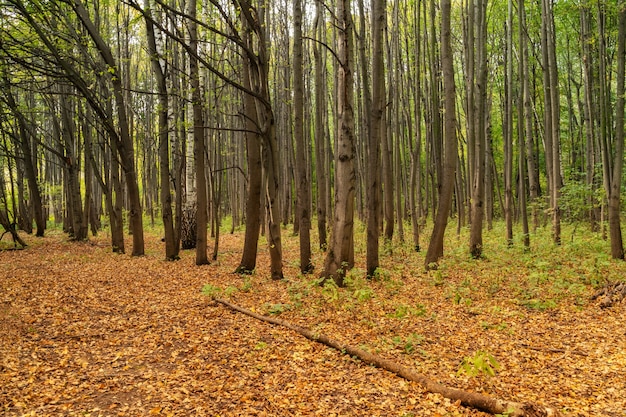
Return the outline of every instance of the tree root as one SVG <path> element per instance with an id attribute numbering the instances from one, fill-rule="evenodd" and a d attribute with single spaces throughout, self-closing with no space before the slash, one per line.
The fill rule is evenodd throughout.
<path id="1" fill-rule="evenodd" d="M 287 328 L 298 333 L 311 341 L 318 342 L 344 353 L 358 358 L 366 363 L 391 372 L 405 379 L 419 383 L 429 392 L 439 394 L 453 401 L 459 401 L 462 405 L 492 414 L 503 414 L 513 417 L 552 417 L 561 416 L 557 409 L 544 407 L 529 403 L 519 403 L 492 398 L 488 396 L 445 386 L 427 377 L 399 364 L 358 348 L 349 345 L 345 345 L 324 335 L 273 317 L 264 316 L 219 298 L 214 298 L 215 301 L 231 309 L 245 314 L 258 320 Z"/>

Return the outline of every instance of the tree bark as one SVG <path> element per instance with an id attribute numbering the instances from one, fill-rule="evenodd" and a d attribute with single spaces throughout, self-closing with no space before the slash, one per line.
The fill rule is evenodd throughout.
<path id="1" fill-rule="evenodd" d="M 262 163 L 259 137 L 257 133 L 258 121 L 254 98 L 251 94 L 243 93 L 244 120 L 247 156 L 247 162 L 248 172 L 245 224 L 244 244 L 241 261 L 235 272 L 242 274 L 250 274 L 255 270 L 260 228 L 261 193 L 262 187 Z M 244 54 L 242 69 L 243 85 L 249 90 L 251 89 L 250 68 L 249 58 Z M 247 42 L 250 35 L 247 31 L 243 31 L 243 40 Z"/>
<path id="2" fill-rule="evenodd" d="M 379 235 L 380 173 L 380 146 L 383 135 L 383 117 L 385 109 L 385 85 L 384 50 L 383 46 L 386 23 L 386 0 L 373 0 L 371 5 L 372 27 L 372 93 L 368 149 L 369 153 L 367 177 L 368 181 L 367 191 L 367 251 L 366 255 L 367 271 L 367 276 L 373 277 L 379 265 Z"/>
<path id="3" fill-rule="evenodd" d="M 342 286 L 345 273 L 354 266 L 354 229 L 355 179 L 354 159 L 355 155 L 353 92 L 352 56 L 353 52 L 353 25 L 349 0 L 339 0 L 337 4 L 338 32 L 338 52 L 337 57 L 339 61 L 337 84 L 337 103 L 339 115 L 339 129 L 336 147 L 335 203 L 332 239 L 321 276 L 324 279 L 333 279 L 337 285 Z"/>
<path id="4" fill-rule="evenodd" d="M 18 122 L 19 145 L 24 158 L 24 167 L 34 211 L 34 217 L 36 225 L 36 236 L 43 237 L 46 226 L 46 221 L 44 214 L 40 189 L 38 184 L 34 160 L 31 149 L 31 142 L 34 138 L 31 137 L 27 122 L 23 114 L 19 111 L 16 100 L 13 95 L 7 78 L 3 76 L 4 86 L 4 90 L 8 106 Z"/>
<path id="5" fill-rule="evenodd" d="M 162 210 L 162 218 L 164 229 L 165 251 L 165 256 L 166 260 L 174 260 L 179 259 L 178 248 L 174 231 L 172 205 L 172 197 L 170 189 L 169 133 L 168 111 L 169 107 L 168 93 L 165 75 L 165 72 L 160 62 L 160 57 L 157 47 L 154 25 L 150 19 L 146 17 L 147 42 L 153 71 L 156 81 L 158 92 L 158 114 L 159 166 L 160 194 Z"/>
<path id="6" fill-rule="evenodd" d="M 611 254 L 614 259 L 624 259 L 624 251 L 622 237 L 620 215 L 621 190 L 622 182 L 624 150 L 624 126 L 625 88 L 624 84 L 625 80 L 626 38 L 626 2 L 622 0 L 618 2 L 619 17 L 618 32 L 616 88 L 615 121 L 615 148 L 613 170 L 612 174 L 608 208 L 609 224 L 609 230 L 611 245 Z"/>
<path id="7" fill-rule="evenodd" d="M 469 125 L 469 129 L 475 129 L 475 146 L 473 155 L 475 159 L 471 198 L 471 221 L 469 251 L 473 258 L 482 258 L 482 234 L 484 214 L 486 155 L 486 126 L 487 66 L 486 43 L 487 31 L 486 0 L 477 0 L 476 6 L 476 26 L 478 30 L 474 45 L 469 45 L 476 48 L 476 65 L 478 72 L 475 87 L 474 103 L 468 103 L 468 107 L 475 106 L 475 117 Z"/>
<path id="8" fill-rule="evenodd" d="M 310 207 L 311 186 L 308 174 L 306 153 L 310 150 L 306 147 L 307 143 L 304 128 L 304 93 L 302 27 L 302 0 L 293 0 L 294 25 L 293 54 L 294 114 L 294 134 L 296 149 L 297 206 L 297 214 L 299 229 L 300 269 L 303 274 L 311 273 L 314 267 L 311 260 L 310 228 L 311 230 Z"/>
<path id="9" fill-rule="evenodd" d="M 144 252 L 144 241 L 142 211 L 140 199 L 140 195 L 134 158 L 134 146 L 131 136 L 122 81 L 119 70 L 109 46 L 104 40 L 90 18 L 87 10 L 81 0 L 74 0 L 73 5 L 76 13 L 93 42 L 106 65 L 110 74 L 110 80 L 113 87 L 113 94 L 116 104 L 119 134 L 114 140 L 118 140 L 117 144 L 120 160 L 125 177 L 130 209 L 129 213 L 130 223 L 129 227 L 133 232 L 133 256 L 142 256 Z"/>
<path id="10" fill-rule="evenodd" d="M 457 159 L 456 112 L 456 98 L 452 49 L 451 44 L 451 33 L 450 24 L 451 0 L 441 0 L 441 65 L 443 73 L 444 95 L 444 124 L 445 144 L 444 173 L 439 194 L 437 210 L 433 230 L 425 259 L 425 265 L 426 269 L 436 268 L 438 260 L 443 256 L 443 243 L 445 231 L 452 202 L 454 188 Z"/>
<path id="11" fill-rule="evenodd" d="M 195 19 L 197 12 L 197 0 L 189 0 L 188 7 L 188 13 L 190 17 L 188 24 L 189 36 L 189 45 L 191 52 L 189 56 L 191 96 L 193 117 L 193 147 L 196 188 L 196 252 L 195 261 L 196 265 L 205 265 L 209 264 L 207 249 L 208 202 L 207 193 L 204 124 L 202 100 L 198 62 L 198 44 L 197 23 Z"/>
<path id="12" fill-rule="evenodd" d="M 328 157 L 325 151 L 325 142 L 326 144 L 324 121 L 326 99 L 325 94 L 326 90 L 324 82 L 324 75 L 325 71 L 324 62 L 318 43 L 316 41 L 313 46 L 313 50 L 315 65 L 314 75 L 315 97 L 315 150 L 317 197 L 317 202 L 316 206 L 317 214 L 317 223 L 319 239 L 319 247 L 322 251 L 327 249 L 327 188 L 326 186 L 328 173 L 327 160 Z M 323 17 L 322 10 L 323 8 L 321 0 L 316 1 L 316 10 L 314 27 L 321 43 L 323 41 L 322 37 L 324 33 Z"/>

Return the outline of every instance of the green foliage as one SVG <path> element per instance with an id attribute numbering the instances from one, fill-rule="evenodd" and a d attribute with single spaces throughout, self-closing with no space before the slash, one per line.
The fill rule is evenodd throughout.
<path id="1" fill-rule="evenodd" d="M 347 289 L 352 292 L 352 297 L 358 302 L 362 302 L 367 301 L 374 297 L 375 293 L 371 287 L 369 281 L 365 279 L 365 272 L 358 268 L 353 268 L 346 276 L 344 279 L 344 284 Z"/>
<path id="2" fill-rule="evenodd" d="M 267 348 L 268 347 L 267 343 L 263 341 L 259 341 L 254 347 L 255 350 L 263 350 Z"/>
<path id="3" fill-rule="evenodd" d="M 293 307 L 289 304 L 275 303 L 277 304 L 265 304 L 265 308 L 268 313 L 273 315 L 277 315 L 281 314 L 286 311 L 290 310 Z"/>
<path id="4" fill-rule="evenodd" d="M 424 305 L 418 303 L 415 307 L 403 304 L 396 306 L 395 311 L 387 316 L 399 319 L 403 319 L 409 315 L 415 316 L 417 317 L 421 317 L 426 315 L 426 309 Z"/>
<path id="5" fill-rule="evenodd" d="M 219 296 L 223 291 L 221 287 L 215 286 L 211 284 L 205 284 L 202 289 L 202 293 L 207 296 L 212 298 L 213 297 Z"/>
<path id="6" fill-rule="evenodd" d="M 250 292 L 252 288 L 252 281 L 250 276 L 245 276 L 244 279 L 244 281 L 242 285 L 239 289 L 239 291 L 244 292 Z"/>
<path id="7" fill-rule="evenodd" d="M 230 285 L 224 289 L 224 296 L 225 294 L 228 298 L 229 297 L 233 294 L 239 290 L 237 287 Z"/>
<path id="8" fill-rule="evenodd" d="M 573 180 L 566 183 L 560 190 L 559 205 L 561 209 L 563 219 L 572 223 L 577 222 L 583 222 L 589 210 L 600 206 L 605 196 L 605 192 L 603 187 L 597 187 L 594 191 L 590 185 L 581 180 L 577 181 Z"/>
<path id="9" fill-rule="evenodd" d="M 322 294 L 328 303 L 335 302 L 339 299 L 339 288 L 333 279 L 328 279 L 323 282 L 322 288 Z"/>
<path id="10" fill-rule="evenodd" d="M 500 369 L 500 365 L 492 355 L 482 350 L 477 350 L 473 356 L 469 356 L 464 358 L 457 372 L 457 375 L 465 374 L 471 377 L 475 377 L 481 375 L 492 377 L 496 375 L 496 371 Z"/>
<path id="11" fill-rule="evenodd" d="M 391 342 L 395 349 L 401 349 L 407 354 L 411 354 L 415 352 L 419 346 L 423 343 L 424 339 L 422 335 L 415 333 L 410 333 L 407 337 L 397 336 L 392 337 Z M 424 351 L 421 352 L 425 353 Z"/>
<path id="12" fill-rule="evenodd" d="M 557 304 L 554 300 L 550 299 L 545 300 L 541 299 L 533 298 L 532 299 L 522 300 L 521 299 L 520 304 L 530 309 L 536 310 L 543 311 L 556 308 Z"/>
<path id="13" fill-rule="evenodd" d="M 503 322 L 501 323 L 496 324 L 492 324 L 487 321 L 482 321 L 481 320 L 480 325 L 483 330 L 489 330 L 494 329 L 498 331 L 503 331 L 507 329 L 507 324 Z"/>

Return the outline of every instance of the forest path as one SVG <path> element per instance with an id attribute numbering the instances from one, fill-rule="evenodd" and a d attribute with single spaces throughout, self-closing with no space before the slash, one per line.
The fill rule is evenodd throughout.
<path id="1" fill-rule="evenodd" d="M 298 278 L 294 267 L 289 281 L 274 282 L 258 274 L 247 280 L 231 273 L 238 260 L 241 235 L 223 237 L 221 259 L 211 266 L 195 267 L 192 252 L 185 252 L 179 262 L 164 262 L 157 236 L 148 236 L 147 256 L 136 258 L 110 253 L 105 235 L 86 243 L 71 243 L 52 233 L 50 237 L 34 240 L 28 250 L 0 252 L 0 415 L 40 415 L 138 416 L 142 415 L 257 416 L 479 416 L 484 414 L 454 404 L 388 372 L 364 364 L 282 328 L 275 327 L 219 306 L 200 292 L 205 283 L 225 290 L 236 302 L 263 313 L 281 314 L 281 318 L 371 349 L 451 385 L 517 401 L 530 401 L 564 407 L 584 415 L 618 415 L 626 410 L 625 323 L 623 308 L 603 311 L 591 306 L 581 311 L 557 310 L 529 315 L 510 314 L 508 322 L 485 329 L 490 318 L 464 310 L 437 295 L 438 287 L 428 286 L 419 293 L 407 287 L 408 294 L 421 294 L 420 303 L 406 301 L 405 289 L 389 282 L 371 283 L 370 297 L 358 297 L 344 289 L 311 287 L 311 278 Z M 477 348 L 473 327 L 483 327 L 490 342 L 484 348 L 496 357 L 503 367 L 495 378 L 455 376 L 461 360 Z M 266 256 L 261 254 L 259 268 L 265 268 Z M 393 302 L 383 295 L 389 292 L 398 296 Z M 404 314 L 399 306 L 410 306 Z"/>

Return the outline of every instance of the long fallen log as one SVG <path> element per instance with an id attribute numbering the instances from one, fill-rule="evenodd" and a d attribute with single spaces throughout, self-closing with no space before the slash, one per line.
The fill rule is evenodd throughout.
<path id="1" fill-rule="evenodd" d="M 448 387 L 410 369 L 392 361 L 350 345 L 345 345 L 324 335 L 274 317 L 265 316 L 219 298 L 214 298 L 215 301 L 231 309 L 242 313 L 261 321 L 287 328 L 298 333 L 311 341 L 318 342 L 344 353 L 358 358 L 366 363 L 391 372 L 407 380 L 416 382 L 423 386 L 428 392 L 439 394 L 453 401 L 459 401 L 462 405 L 493 414 L 503 414 L 513 417 L 554 417 L 562 415 L 556 409 L 549 407 L 544 407 L 529 403 L 521 403 L 497 399 L 481 394 Z"/>

